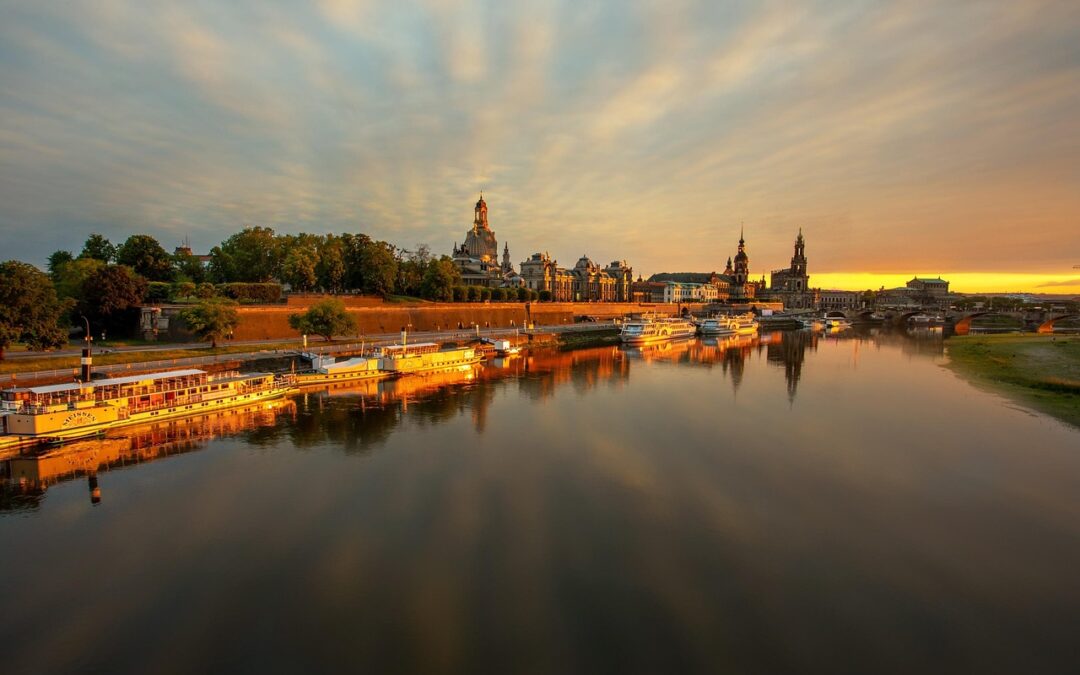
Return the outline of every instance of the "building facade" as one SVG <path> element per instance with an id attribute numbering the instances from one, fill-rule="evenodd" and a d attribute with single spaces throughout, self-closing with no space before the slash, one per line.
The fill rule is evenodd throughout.
<path id="1" fill-rule="evenodd" d="M 805 251 L 805 242 L 801 227 L 794 244 L 794 253 L 791 259 L 789 268 L 772 270 L 768 295 L 782 302 L 786 308 L 795 309 L 812 309 L 819 303 L 818 294 L 810 288 Z"/>
<path id="2" fill-rule="evenodd" d="M 863 304 L 863 292 L 857 291 L 831 290 L 820 290 L 820 309 L 827 311 L 842 311 L 861 308 Z"/>
<path id="3" fill-rule="evenodd" d="M 502 264 L 498 259 L 497 240 L 488 220 L 488 208 L 482 193 L 474 208 L 474 221 L 461 247 L 455 243 L 451 258 L 461 274 L 463 282 L 467 285 L 494 287 L 519 285 L 520 281 L 514 271 L 510 259 L 508 245 L 504 246 Z"/>
<path id="4" fill-rule="evenodd" d="M 553 301 L 568 302 L 574 301 L 587 302 L 628 302 L 632 300 L 632 268 L 624 261 L 614 261 L 604 268 L 583 255 L 572 269 L 561 268 L 547 252 L 537 252 L 520 264 L 520 277 L 524 286 L 538 292 L 547 291 Z"/>

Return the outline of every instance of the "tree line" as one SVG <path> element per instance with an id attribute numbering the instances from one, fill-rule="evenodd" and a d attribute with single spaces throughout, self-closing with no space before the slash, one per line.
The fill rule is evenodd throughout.
<path id="1" fill-rule="evenodd" d="M 137 326 L 139 307 L 146 302 L 178 301 L 201 305 L 183 313 L 188 325 L 204 326 L 195 332 L 214 341 L 230 332 L 234 310 L 227 309 L 237 302 L 273 302 L 280 299 L 284 284 L 294 292 L 359 293 L 384 296 L 399 295 L 441 301 L 523 301 L 545 299 L 527 288 L 490 289 L 463 285 L 460 272 L 448 256 L 435 257 L 424 243 L 409 251 L 361 234 L 277 234 L 269 227 L 246 227 L 211 249 L 207 263 L 184 247 L 171 254 L 151 235 L 137 234 L 116 245 L 99 233 L 89 235 L 78 254 L 61 249 L 48 256 L 47 275 L 28 263 L 11 260 L 0 265 L 0 352 L 15 342 L 37 349 L 55 348 L 67 343 L 69 327 L 82 325 L 84 316 L 95 334 L 125 336 Z"/>

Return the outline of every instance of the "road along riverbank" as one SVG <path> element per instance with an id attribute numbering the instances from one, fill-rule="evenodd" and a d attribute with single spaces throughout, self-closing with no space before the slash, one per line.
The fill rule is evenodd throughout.
<path id="1" fill-rule="evenodd" d="M 1044 335 L 981 335 L 950 337 L 944 345 L 949 359 L 947 366 L 955 372 L 975 382 L 987 385 L 1026 405 L 1051 415 L 1074 426 L 1080 427 L 1080 337 Z"/>

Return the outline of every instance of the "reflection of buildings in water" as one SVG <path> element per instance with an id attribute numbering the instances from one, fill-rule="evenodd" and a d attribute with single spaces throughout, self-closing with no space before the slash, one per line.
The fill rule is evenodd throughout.
<path id="1" fill-rule="evenodd" d="M 817 350 L 817 337 L 814 333 L 804 330 L 778 332 L 769 343 L 767 350 L 767 361 L 780 366 L 784 367 L 789 403 L 794 401 L 807 349 Z"/>
<path id="2" fill-rule="evenodd" d="M 891 345 L 899 347 L 902 353 L 914 356 L 921 356 L 934 358 L 942 356 L 944 352 L 945 338 L 942 330 L 912 329 L 901 328 L 894 330 L 879 330 L 875 332 L 874 339 L 878 346 L 883 345 Z"/>
<path id="3" fill-rule="evenodd" d="M 35 508 L 49 486 L 87 475 L 91 503 L 96 504 L 101 501 L 99 473 L 200 449 L 205 442 L 216 437 L 249 432 L 249 441 L 256 441 L 254 435 L 261 429 L 274 427 L 280 414 L 291 412 L 296 405 L 290 400 L 275 400 L 250 406 L 218 411 L 210 414 L 129 427 L 111 432 L 103 438 L 77 441 L 36 454 L 23 455 L 4 462 L 6 480 L 0 490 L 0 502 L 0 510 Z"/>

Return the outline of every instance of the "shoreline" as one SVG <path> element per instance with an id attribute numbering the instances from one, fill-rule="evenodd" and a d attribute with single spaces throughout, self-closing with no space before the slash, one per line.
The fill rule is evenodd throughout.
<path id="1" fill-rule="evenodd" d="M 948 361 L 944 366 L 979 386 L 983 386 L 1005 395 L 1021 404 L 1075 427 L 1080 427 L 1080 337 L 1060 335 L 1000 334 L 986 335 L 953 336 L 946 340 L 945 347 Z"/>

